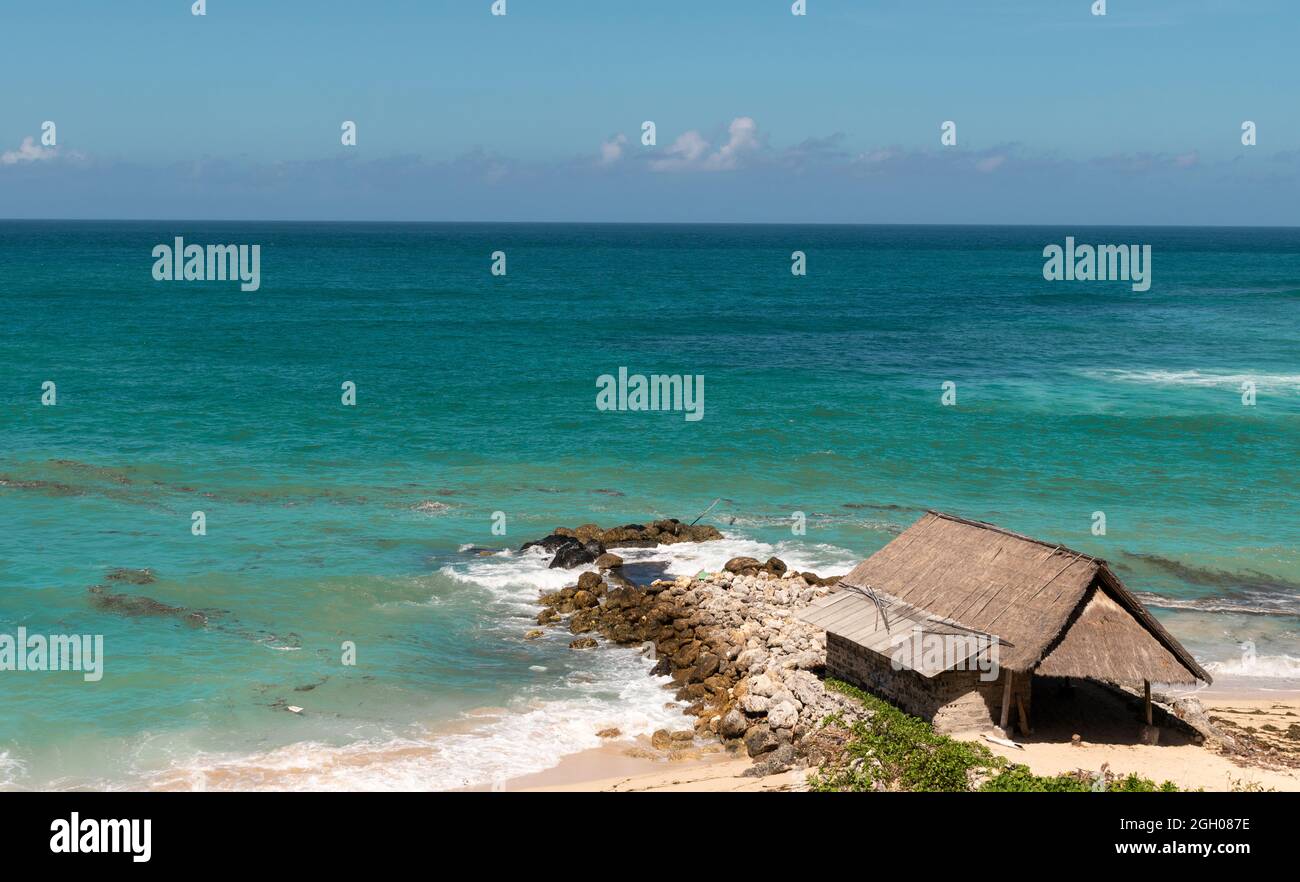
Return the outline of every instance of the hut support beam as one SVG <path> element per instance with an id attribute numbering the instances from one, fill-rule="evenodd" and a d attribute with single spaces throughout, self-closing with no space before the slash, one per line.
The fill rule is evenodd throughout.
<path id="1" fill-rule="evenodd" d="M 1004 732 L 1008 730 L 1012 689 L 1013 672 L 1009 669 L 1005 670 L 1006 678 L 1002 700 L 1000 720 L 1000 727 Z"/>
<path id="2" fill-rule="evenodd" d="M 1151 696 L 1151 685 L 1149 680 L 1144 680 L 1144 719 L 1147 726 L 1153 726 L 1153 716 Z"/>

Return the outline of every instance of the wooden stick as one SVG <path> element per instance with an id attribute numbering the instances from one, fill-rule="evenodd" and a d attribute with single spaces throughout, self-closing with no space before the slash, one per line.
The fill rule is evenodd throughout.
<path id="1" fill-rule="evenodd" d="M 1029 724 L 1028 715 L 1021 695 L 1016 695 L 1016 702 L 1018 710 L 1019 724 L 1021 733 L 1025 735 L 1031 734 L 1031 729 Z"/>
<path id="2" fill-rule="evenodd" d="M 1010 712 L 1010 703 L 1012 692 L 1012 683 L 1013 675 L 1011 669 L 1005 669 L 1006 679 L 1002 701 L 1000 723 L 1000 727 L 1005 731 L 1007 730 Z"/>
<path id="3" fill-rule="evenodd" d="M 1149 680 L 1144 680 L 1144 713 L 1146 725 L 1150 726 L 1153 725 L 1153 715 L 1151 697 L 1151 686 Z"/>

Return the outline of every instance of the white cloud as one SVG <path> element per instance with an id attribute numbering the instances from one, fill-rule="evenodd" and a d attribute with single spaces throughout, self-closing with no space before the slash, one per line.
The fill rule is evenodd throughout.
<path id="1" fill-rule="evenodd" d="M 57 147 L 47 147 L 36 144 L 34 138 L 29 136 L 24 138 L 20 146 L 17 150 L 0 153 L 0 165 L 14 165 L 25 162 L 34 162 L 48 160 L 54 158 L 58 152 Z"/>
<path id="2" fill-rule="evenodd" d="M 619 134 L 601 144 L 599 165 L 606 166 L 615 164 L 623 157 L 624 147 L 628 141 L 627 137 L 623 134 Z"/>
<path id="3" fill-rule="evenodd" d="M 760 146 L 756 121 L 748 117 L 738 117 L 730 123 L 728 141 L 711 152 L 712 145 L 697 131 L 691 130 L 681 135 L 665 152 L 665 157 L 651 161 L 651 169 L 658 171 L 723 171 L 736 169 L 744 156 L 757 150 Z"/>

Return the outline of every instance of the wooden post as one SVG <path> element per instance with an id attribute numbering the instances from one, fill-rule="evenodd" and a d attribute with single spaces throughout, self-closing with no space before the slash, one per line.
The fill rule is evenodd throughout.
<path id="1" fill-rule="evenodd" d="M 1151 697 L 1151 685 L 1149 680 L 1144 680 L 1144 716 L 1146 725 L 1149 726 L 1153 725 L 1153 715 Z"/>
<path id="2" fill-rule="evenodd" d="M 1006 677 L 1002 701 L 1000 721 L 1000 726 L 1004 732 L 1008 732 L 1008 727 L 1010 715 L 1010 707 L 1012 692 L 1012 683 L 1013 675 L 1011 669 L 1004 669 Z"/>
<path id="3" fill-rule="evenodd" d="M 1020 695 L 1016 695 L 1016 700 L 1020 732 L 1024 735 L 1028 735 L 1032 733 L 1027 713 L 1023 699 Z"/>

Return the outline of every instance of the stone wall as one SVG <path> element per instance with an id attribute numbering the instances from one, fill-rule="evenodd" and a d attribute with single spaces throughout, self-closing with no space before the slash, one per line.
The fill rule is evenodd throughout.
<path id="1" fill-rule="evenodd" d="M 855 685 L 887 700 L 909 713 L 932 722 L 939 731 L 950 732 L 984 729 L 999 722 L 1005 679 L 1009 672 L 1001 670 L 997 679 L 984 682 L 979 671 L 947 671 L 929 679 L 912 670 L 895 670 L 890 659 L 836 635 L 827 633 L 827 674 Z M 1029 675 L 1014 676 L 1009 728 L 1019 727 L 1015 702 L 1018 695 L 1029 714 L 1032 679 Z"/>

